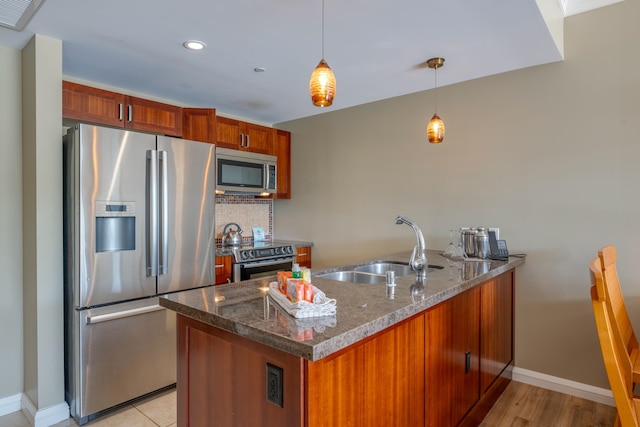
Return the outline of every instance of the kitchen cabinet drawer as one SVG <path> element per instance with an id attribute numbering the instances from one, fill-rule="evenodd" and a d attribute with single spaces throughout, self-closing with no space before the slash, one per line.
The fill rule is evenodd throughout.
<path id="1" fill-rule="evenodd" d="M 183 108 L 183 138 L 185 139 L 216 144 L 216 109 L 200 108 Z"/>
<path id="2" fill-rule="evenodd" d="M 275 151 L 276 129 L 236 120 L 223 117 L 216 117 L 217 146 L 220 147 L 271 155 L 275 155 Z"/>
<path id="3" fill-rule="evenodd" d="M 63 117 L 67 119 L 144 131 L 172 136 L 182 136 L 182 111 L 180 107 L 135 97 L 65 81 L 63 81 Z"/>
<path id="4" fill-rule="evenodd" d="M 231 254 L 226 256 L 215 256 L 215 275 L 216 279 L 215 284 L 218 285 L 223 284 L 230 283 L 232 279 L 232 258 Z"/>
<path id="5" fill-rule="evenodd" d="M 311 269 L 311 254 L 312 256 L 311 246 L 296 247 L 296 261 L 301 267 L 303 266 Z"/>

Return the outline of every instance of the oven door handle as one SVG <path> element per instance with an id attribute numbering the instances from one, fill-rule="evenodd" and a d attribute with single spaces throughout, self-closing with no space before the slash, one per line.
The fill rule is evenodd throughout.
<path id="1" fill-rule="evenodd" d="M 295 257 L 289 257 L 287 258 L 282 258 L 277 260 L 265 262 L 260 261 L 248 263 L 240 263 L 241 267 L 244 268 L 248 268 L 262 266 L 267 266 L 280 264 L 289 262 L 293 262 L 295 259 Z"/>

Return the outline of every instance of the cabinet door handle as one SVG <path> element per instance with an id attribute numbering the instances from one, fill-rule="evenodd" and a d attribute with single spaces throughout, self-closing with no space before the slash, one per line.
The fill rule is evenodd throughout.
<path id="1" fill-rule="evenodd" d="M 244 147 L 244 134 L 241 133 L 240 136 L 240 147 Z"/>
<path id="2" fill-rule="evenodd" d="M 132 106 L 130 105 L 127 106 L 128 112 L 128 122 L 131 123 L 132 121 Z"/>
<path id="3" fill-rule="evenodd" d="M 465 354 L 465 373 L 466 373 L 470 372 L 471 368 L 471 350 L 468 350 Z"/>
<path id="4" fill-rule="evenodd" d="M 222 268 L 226 267 L 225 266 L 224 264 L 219 264 L 221 265 L 215 265 L 215 269 Z"/>
<path id="5" fill-rule="evenodd" d="M 250 137 L 247 133 L 246 138 L 246 148 L 249 148 L 250 146 Z"/>
<path id="6" fill-rule="evenodd" d="M 297 256 L 299 257 L 303 256 L 307 256 L 307 253 L 298 253 Z"/>
<path id="7" fill-rule="evenodd" d="M 120 103 L 118 105 L 119 112 L 118 113 L 118 121 L 123 121 L 123 105 L 124 104 Z"/>

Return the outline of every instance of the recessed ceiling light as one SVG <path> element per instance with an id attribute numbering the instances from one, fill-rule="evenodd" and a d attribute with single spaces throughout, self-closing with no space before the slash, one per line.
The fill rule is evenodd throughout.
<path id="1" fill-rule="evenodd" d="M 188 40 L 183 43 L 184 47 L 190 50 L 198 51 L 199 50 L 203 50 L 206 46 L 206 44 L 200 41 L 194 40 Z"/>
<path id="2" fill-rule="evenodd" d="M 261 72 L 265 72 L 266 70 L 266 68 L 262 67 L 255 67 L 254 70 L 254 72 L 261 73 Z"/>

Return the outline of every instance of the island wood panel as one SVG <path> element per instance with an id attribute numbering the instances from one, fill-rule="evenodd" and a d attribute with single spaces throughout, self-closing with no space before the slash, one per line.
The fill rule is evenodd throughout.
<path id="1" fill-rule="evenodd" d="M 305 382 L 307 386 L 306 409 L 306 427 L 327 426 L 359 426 L 362 421 L 362 401 L 364 362 L 364 348 L 358 345 L 314 362 L 306 361 Z"/>
<path id="2" fill-rule="evenodd" d="M 185 139 L 216 144 L 216 110 L 209 108 L 183 108 L 183 129 L 182 136 Z"/>
<path id="3" fill-rule="evenodd" d="M 178 427 L 245 426 L 303 426 L 302 359 L 243 338 L 182 315 L 177 315 L 178 352 L 178 376 L 177 380 L 178 408 Z M 266 370 L 267 362 L 283 369 L 283 408 L 266 400 Z"/>
<path id="4" fill-rule="evenodd" d="M 484 283 L 481 288 L 481 341 L 480 374 L 481 393 L 486 392 L 492 384 L 512 361 L 513 357 L 513 302 L 514 295 L 513 288 L 515 271 L 511 271 Z"/>
<path id="5" fill-rule="evenodd" d="M 363 414 L 364 426 L 423 426 L 425 422 L 424 388 L 425 384 L 425 365 L 424 352 L 425 326 L 424 315 L 421 314 L 379 335 L 364 344 L 365 367 L 363 396 L 366 397 Z"/>
<path id="6" fill-rule="evenodd" d="M 425 390 L 426 426 L 455 426 L 479 399 L 479 353 L 480 287 L 474 287 L 428 310 L 425 314 L 425 377 Z M 466 354 L 470 350 L 469 370 L 466 369 Z"/>
<path id="7" fill-rule="evenodd" d="M 328 426 L 351 426 L 356 427 L 381 426 L 424 426 L 424 315 L 419 315 L 335 354 L 314 362 L 307 361 L 306 375 L 307 393 L 307 427 Z"/>

